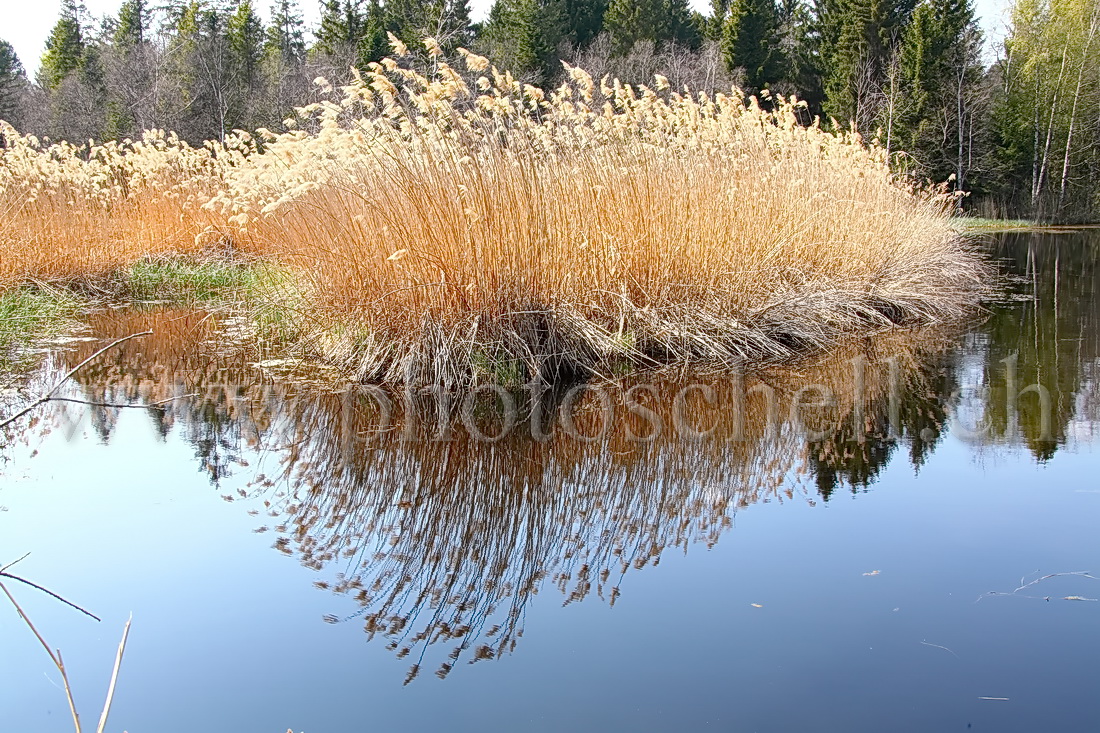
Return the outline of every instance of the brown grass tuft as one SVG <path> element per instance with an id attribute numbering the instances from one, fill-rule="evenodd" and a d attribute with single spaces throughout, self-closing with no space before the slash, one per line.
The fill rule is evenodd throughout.
<path id="1" fill-rule="evenodd" d="M 882 151 L 856 137 L 797 125 L 797 101 L 778 99 L 770 111 L 734 92 L 712 98 L 667 90 L 659 78 L 655 90 L 595 81 L 581 69 L 570 69 L 570 81 L 552 92 L 535 89 L 467 54 L 465 67 L 486 74 L 473 80 L 440 60 L 430 79 L 387 58 L 343 90 L 342 98 L 301 108 L 286 134 L 244 135 L 197 150 L 159 132 L 138 143 L 109 144 L 86 151 L 59 145 L 46 149 L 5 129 L 14 143 L 0 154 L 0 286 L 25 277 L 55 279 L 108 269 L 150 253 L 199 249 L 209 237 L 232 239 L 234 246 L 280 260 L 298 271 L 305 298 L 297 300 L 303 346 L 365 382 L 466 384 L 486 378 L 485 364 L 515 364 L 521 377 L 567 371 L 607 373 L 613 364 L 727 367 L 744 360 L 783 360 L 857 332 L 958 318 L 979 298 L 987 268 L 950 226 L 950 202 L 933 191 L 916 189 L 892 175 Z"/>

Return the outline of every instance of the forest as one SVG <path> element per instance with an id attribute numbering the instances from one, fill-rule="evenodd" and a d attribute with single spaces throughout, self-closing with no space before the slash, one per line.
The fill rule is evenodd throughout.
<path id="1" fill-rule="evenodd" d="M 484 22 L 473 23 L 467 0 L 322 0 L 319 26 L 307 27 L 298 0 L 273 0 L 266 24 L 253 0 L 124 0 L 116 15 L 93 19 L 77 0 L 65 0 L 32 80 L 10 44 L 0 39 L 0 117 L 22 132 L 55 140 L 84 141 L 137 138 L 144 129 L 172 129 L 185 141 L 223 140 L 234 129 L 278 128 L 291 109 L 315 100 L 317 76 L 338 84 L 349 80 L 351 66 L 362 68 L 388 54 L 387 31 L 417 49 L 425 37 L 435 38 L 448 55 L 465 46 L 533 84 L 551 88 L 566 76 L 562 61 L 630 83 L 650 83 L 655 73 L 666 75 L 673 87 L 711 93 L 737 86 L 749 94 L 794 96 L 806 103 L 805 119 L 854 129 L 885 146 L 896 169 L 967 194 L 962 207 L 987 216 L 1056 221 L 1096 220 L 1100 201 L 1094 182 L 1100 173 L 1100 3 L 1096 0 L 1015 0 L 1005 43 L 983 55 L 983 38 L 969 0 L 714 0 L 707 16 L 692 10 L 684 0 L 496 0 Z"/>

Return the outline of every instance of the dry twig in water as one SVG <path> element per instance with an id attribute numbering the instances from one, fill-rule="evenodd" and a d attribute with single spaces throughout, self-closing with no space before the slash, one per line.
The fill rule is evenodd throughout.
<path id="1" fill-rule="evenodd" d="M 975 602 L 979 601 L 988 596 L 1017 596 L 1019 592 L 1052 578 L 1066 576 L 1082 577 L 1096 580 L 1100 579 L 1086 571 L 1074 571 L 1070 572 L 1060 572 L 1048 574 L 1029 582 L 1025 582 L 1026 576 L 1020 579 L 1020 585 L 1011 592 L 990 591 L 978 597 Z M 1099 599 L 1087 598 L 1076 595 L 1060 597 L 1061 600 L 1087 601 L 1096 601 Z M 1053 596 L 1038 596 L 1022 595 L 1023 598 L 1039 599 L 1048 601 L 1052 600 Z"/>
<path id="2" fill-rule="evenodd" d="M 0 422 L 0 428 L 5 427 L 52 399 L 54 394 L 73 376 L 82 368 L 109 350 L 131 339 L 151 335 L 153 331 L 147 331 L 123 337 L 100 349 L 72 369 L 49 390 L 44 394 L 34 400 L 20 411 Z"/>
<path id="3" fill-rule="evenodd" d="M 941 649 L 947 651 L 957 658 L 961 658 L 952 650 L 944 646 L 927 642 L 922 640 L 920 644 Z"/>
<path id="4" fill-rule="evenodd" d="M 74 725 L 75 733 L 82 733 L 82 728 L 60 649 L 52 649 L 5 585 L 0 580 L 0 590 L 4 593 L 15 608 L 20 617 L 36 637 L 60 673 Z M 132 616 L 126 623 L 116 657 L 103 709 L 102 709 L 96 733 L 104 733 L 117 682 L 118 676 L 132 619 Z M 33 587 L 99 621 L 100 619 L 86 610 L 37 584 L 5 572 L 27 556 L 23 557 L 0 568 L 0 577 L 17 580 Z"/>

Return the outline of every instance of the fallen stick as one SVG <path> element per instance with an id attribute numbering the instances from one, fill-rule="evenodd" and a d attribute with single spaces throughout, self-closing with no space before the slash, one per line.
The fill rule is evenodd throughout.
<path id="1" fill-rule="evenodd" d="M 100 349 L 76 366 L 54 385 L 50 390 L 10 417 L 0 421 L 0 428 L 4 428 L 18 419 L 29 413 L 41 405 L 50 400 L 54 393 L 58 390 L 83 367 L 107 351 L 131 339 L 151 335 L 153 331 L 147 331 L 123 337 Z"/>
<path id="2" fill-rule="evenodd" d="M 0 570 L 0 578 L 6 578 L 20 582 L 44 593 L 99 622 L 100 618 L 78 605 L 68 600 L 56 593 L 40 585 L 19 576 Z"/>
<path id="3" fill-rule="evenodd" d="M 76 732 L 80 733 L 81 727 L 79 716 L 76 709 L 71 687 L 69 682 L 63 660 L 59 649 L 55 652 L 42 636 L 13 596 L 0 581 L 0 589 L 7 597 L 16 609 L 18 614 L 39 641 L 60 673 L 63 683 L 74 725 Z"/>
<path id="4" fill-rule="evenodd" d="M 106 698 L 97 729 L 97 733 L 104 733 L 113 699 L 119 672 L 132 620 L 132 613 L 125 625 L 120 644 L 118 649 Z"/>
<path id="5" fill-rule="evenodd" d="M 55 402 L 62 402 L 79 404 L 87 406 L 120 408 L 141 409 L 155 408 L 176 400 L 200 396 L 196 393 L 190 393 L 143 404 L 102 402 L 83 400 L 82 399 L 61 397 L 51 397 L 46 401 Z"/>
<path id="6" fill-rule="evenodd" d="M 1081 577 L 1100 581 L 1100 577 L 1093 575 L 1087 571 L 1073 571 L 1071 572 L 1058 572 L 1045 575 L 1029 582 L 1025 582 L 1026 576 L 1020 579 L 1020 586 L 1010 592 L 990 591 L 983 594 L 976 599 L 975 604 L 987 596 L 1015 596 L 1021 591 L 1051 578 L 1068 576 Z M 1091 601 L 1095 599 L 1078 596 L 1064 596 L 1062 600 L 1072 600 Z M 1034 599 L 1051 600 L 1052 596 L 1034 596 L 1024 595 L 1019 597 Z"/>

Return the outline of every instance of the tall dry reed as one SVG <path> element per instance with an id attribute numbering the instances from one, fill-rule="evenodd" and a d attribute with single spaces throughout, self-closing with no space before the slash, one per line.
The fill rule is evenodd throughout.
<path id="1" fill-rule="evenodd" d="M 279 259 L 301 273 L 294 313 L 304 346 L 361 380 L 397 383 L 468 383 L 503 372 L 524 378 L 564 370 L 606 372 L 617 362 L 651 366 L 678 363 L 723 368 L 746 359 L 781 360 L 855 332 L 956 318 L 975 302 L 986 268 L 949 226 L 949 202 L 932 191 L 918 190 L 891 174 L 884 152 L 852 135 L 798 125 L 795 100 L 746 101 L 737 90 L 713 98 L 674 90 L 660 76 L 652 89 L 594 80 L 581 69 L 570 69 L 570 81 L 550 92 L 524 85 L 463 50 L 464 70 L 449 66 L 429 39 L 430 72 L 421 73 L 387 58 L 339 91 L 319 83 L 330 99 L 299 109 L 285 133 L 258 132 L 196 150 L 158 132 L 140 142 L 79 149 L 60 146 L 43 149 L 18 136 L 0 160 L 0 282 L 22 276 L 59 277 L 111 265 L 150 252 L 200 248 L 206 239 L 231 238 L 240 249 Z M 394 39 L 396 59 L 408 51 Z"/>
<path id="2" fill-rule="evenodd" d="M 516 363 L 525 376 L 562 369 L 606 370 L 616 359 L 645 364 L 685 362 L 723 367 L 746 358 L 782 359 L 855 331 L 955 317 L 973 301 L 984 268 L 948 225 L 948 203 L 934 192 L 913 189 L 892 175 L 882 151 L 851 136 L 796 124 L 796 101 L 778 100 L 767 110 L 736 92 L 712 99 L 671 90 L 659 76 L 654 90 L 594 81 L 581 69 L 570 69 L 571 80 L 549 95 L 488 67 L 485 59 L 465 53 L 466 72 L 485 73 L 472 83 L 440 59 L 429 77 L 387 59 L 345 89 L 343 99 L 302 108 L 305 129 L 268 137 L 264 153 L 227 173 L 225 193 L 214 203 L 249 233 L 258 247 L 298 266 L 309 278 L 308 333 L 313 347 L 363 380 L 412 383 L 476 381 L 480 364 Z"/>
<path id="3" fill-rule="evenodd" d="M 5 123 L 0 124 L 0 160 L 0 288 L 28 279 L 56 282 L 86 279 L 107 274 L 142 257 L 165 253 L 185 253 L 207 246 L 224 236 L 213 228 L 222 219 L 201 208 L 219 191 L 222 169 L 242 159 L 245 151 L 223 148 L 219 157 L 213 145 L 195 149 L 172 134 L 157 130 L 147 132 L 140 141 L 124 141 L 88 146 L 61 143 L 45 146 L 34 136 L 21 136 Z"/>

